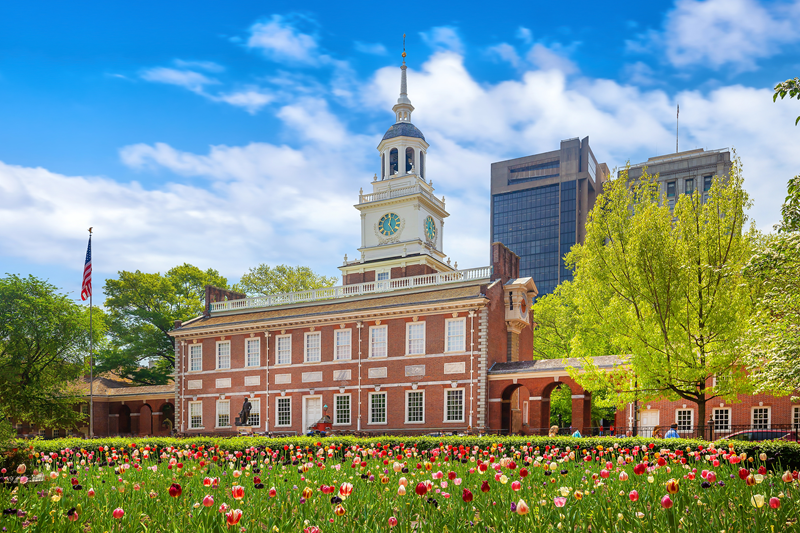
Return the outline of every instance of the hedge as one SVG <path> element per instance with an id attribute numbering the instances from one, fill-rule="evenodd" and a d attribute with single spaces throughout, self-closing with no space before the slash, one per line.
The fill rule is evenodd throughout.
<path id="1" fill-rule="evenodd" d="M 514 436 L 415 437 L 387 435 L 367 438 L 347 436 L 318 438 L 314 437 L 290 437 L 274 438 L 247 436 L 229 437 L 198 437 L 178 438 L 168 437 L 124 438 L 118 437 L 87 440 L 79 438 L 16 440 L 9 451 L 3 457 L 3 466 L 8 468 L 29 460 L 31 455 L 37 453 L 57 453 L 67 448 L 95 451 L 102 447 L 128 449 L 134 442 L 137 447 L 173 447 L 212 446 L 231 451 L 250 447 L 280 449 L 287 445 L 315 447 L 318 443 L 324 445 L 348 446 L 357 444 L 364 447 L 381 445 L 415 447 L 420 450 L 429 450 L 444 445 L 486 448 L 495 443 L 507 448 L 527 445 L 542 448 L 548 446 L 580 448 L 612 447 L 616 443 L 621 447 L 648 446 L 653 443 L 655 449 L 683 450 L 687 448 L 696 449 L 700 446 L 708 449 L 710 442 L 693 439 L 668 439 L 597 437 L 574 438 L 567 436 L 554 437 Z M 751 458 L 765 453 L 775 469 L 800 469 L 800 444 L 794 442 L 778 441 L 748 442 L 742 441 L 731 441 L 737 453 L 747 453 Z M 728 447 L 726 441 L 719 441 L 714 445 L 718 448 Z"/>

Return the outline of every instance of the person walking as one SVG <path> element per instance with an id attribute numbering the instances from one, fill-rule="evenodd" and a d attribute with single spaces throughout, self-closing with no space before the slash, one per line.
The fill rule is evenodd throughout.
<path id="1" fill-rule="evenodd" d="M 664 438 L 680 438 L 680 436 L 677 430 L 678 424 L 674 423 L 670 426 L 670 430 L 665 434 Z"/>

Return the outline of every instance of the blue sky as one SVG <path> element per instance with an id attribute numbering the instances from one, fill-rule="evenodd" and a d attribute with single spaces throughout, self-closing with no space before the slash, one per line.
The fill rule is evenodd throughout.
<path id="1" fill-rule="evenodd" d="M 561 139 L 588 135 L 595 154 L 612 168 L 674 151 L 675 104 L 681 104 L 681 149 L 734 147 L 744 162 L 746 185 L 755 203 L 751 215 L 765 231 L 777 221 L 787 179 L 800 172 L 798 102 L 771 103 L 774 83 L 800 75 L 800 1 L 682 0 L 675 2 L 598 3 L 508 2 L 495 11 L 462 3 L 293 3 L 139 2 L 134 6 L 105 2 L 31 2 L 0 5 L 0 273 L 36 273 L 77 296 L 88 225 L 95 226 L 95 288 L 119 270 L 163 271 L 182 262 L 218 269 L 233 281 L 259 262 L 304 264 L 334 276 L 344 254 L 357 255 L 360 217 L 352 206 L 378 169 L 377 143 L 394 120 L 390 110 L 397 97 L 402 33 L 407 33 L 410 97 L 416 108 L 413 120 L 429 140 L 429 175 L 448 204 L 444 249 L 462 268 L 488 264 L 490 162 L 556 149 Z"/>

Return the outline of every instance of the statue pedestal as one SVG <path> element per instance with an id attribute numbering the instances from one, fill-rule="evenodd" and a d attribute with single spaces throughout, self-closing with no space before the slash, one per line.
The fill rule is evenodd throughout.
<path id="1" fill-rule="evenodd" d="M 239 434 L 250 435 L 252 435 L 253 431 L 253 430 L 252 426 L 236 426 L 236 429 Z"/>

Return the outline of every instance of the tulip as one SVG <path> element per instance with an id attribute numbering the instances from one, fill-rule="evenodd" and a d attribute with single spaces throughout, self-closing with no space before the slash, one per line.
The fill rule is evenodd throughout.
<path id="1" fill-rule="evenodd" d="M 125 513 L 123 509 L 121 508 L 116 508 L 112 513 L 113 518 L 117 519 L 121 519 L 124 515 Z"/>
<path id="2" fill-rule="evenodd" d="M 334 510 L 334 514 L 337 516 L 343 516 L 346 512 L 345 508 L 340 504 L 338 504 Z"/>
<path id="3" fill-rule="evenodd" d="M 632 490 L 628 495 L 630 501 L 634 502 L 638 501 L 639 497 L 639 495 L 637 491 L 636 490 Z"/>
<path id="4" fill-rule="evenodd" d="M 637 475 L 641 475 L 645 472 L 647 467 L 644 464 L 640 463 L 634 466 L 634 473 Z"/>
<path id="5" fill-rule="evenodd" d="M 87 491 L 87 495 L 90 497 L 94 497 L 95 495 L 96 494 L 94 489 L 92 488 L 91 488 Z"/>
<path id="6" fill-rule="evenodd" d="M 756 483 L 756 477 L 751 474 L 746 477 L 745 481 L 748 487 L 749 486 L 754 486 Z"/>
<path id="7" fill-rule="evenodd" d="M 302 496 L 306 499 L 312 498 L 311 497 L 313 493 L 312 489 L 308 487 L 305 487 L 302 492 Z"/>
<path id="8" fill-rule="evenodd" d="M 482 483 L 480 488 L 482 492 L 487 493 L 490 491 L 490 487 L 488 481 L 484 480 Z"/>
<path id="9" fill-rule="evenodd" d="M 518 481 L 513 481 L 511 485 L 512 490 L 515 491 L 519 491 L 522 487 L 520 482 Z"/>
<path id="10" fill-rule="evenodd" d="M 236 525 L 240 521 L 242 517 L 242 511 L 239 509 L 235 509 L 225 514 L 226 518 L 227 525 L 230 526 Z"/>
<path id="11" fill-rule="evenodd" d="M 346 482 L 341 485 L 339 490 L 340 496 L 344 499 L 345 499 L 351 494 L 353 489 L 353 485 L 349 483 Z"/>
<path id="12" fill-rule="evenodd" d="M 400 496 L 404 496 L 406 494 L 406 490 L 405 486 L 401 485 L 398 488 L 397 494 Z"/>
<path id="13" fill-rule="evenodd" d="M 463 489 L 462 496 L 463 501 L 467 503 L 472 502 L 473 500 L 473 495 L 471 491 L 467 489 Z"/>
<path id="14" fill-rule="evenodd" d="M 401 477 L 398 481 L 401 486 L 407 487 L 408 483 L 408 481 L 405 477 Z"/>
<path id="15" fill-rule="evenodd" d="M 23 464 L 18 465 L 17 470 L 17 474 L 21 475 L 25 473 L 26 471 L 26 466 L 23 462 Z"/>
<path id="16" fill-rule="evenodd" d="M 268 492 L 269 497 L 271 498 L 276 497 L 277 493 L 277 491 L 275 487 L 271 487 Z"/>
<path id="17" fill-rule="evenodd" d="M 212 478 L 206 477 L 205 477 L 203 481 L 203 486 L 206 487 L 211 487 L 213 482 Z"/>
<path id="18" fill-rule="evenodd" d="M 237 500 L 239 500 L 243 499 L 244 495 L 244 487 L 238 485 L 234 485 L 231 489 L 232 497 Z"/>
<path id="19" fill-rule="evenodd" d="M 230 508 L 230 507 L 228 504 L 225 503 L 221 504 L 217 511 L 223 514 L 227 512 Z"/>
<path id="20" fill-rule="evenodd" d="M 792 474 L 791 472 L 787 470 L 781 477 L 782 480 L 787 483 L 792 483 L 793 479 L 794 479 Z"/>
<path id="21" fill-rule="evenodd" d="M 624 471 L 621 471 L 619 475 L 619 480 L 622 481 L 627 481 L 629 478 L 628 474 Z"/>
<path id="22" fill-rule="evenodd" d="M 528 505 L 527 504 L 524 500 L 521 499 L 517 502 L 516 507 L 516 513 L 519 515 L 523 516 L 528 514 L 530 510 Z"/>
<path id="23" fill-rule="evenodd" d="M 738 474 L 741 480 L 746 480 L 746 478 L 750 475 L 748 470 L 744 468 L 740 468 L 738 472 Z"/>
<path id="24" fill-rule="evenodd" d="M 671 479 L 666 482 L 666 489 L 669 494 L 675 494 L 677 493 L 679 489 L 679 485 L 678 481 L 674 479 Z"/>
<path id="25" fill-rule="evenodd" d="M 210 507 L 214 506 L 215 503 L 213 497 L 210 495 L 206 495 L 202 501 L 202 504 L 206 507 Z"/>
<path id="26" fill-rule="evenodd" d="M 563 507 L 566 503 L 567 499 L 564 497 L 555 497 L 554 499 L 554 503 L 556 507 Z"/>
<path id="27" fill-rule="evenodd" d="M 182 493 L 182 489 L 181 485 L 177 483 L 174 483 L 169 487 L 168 492 L 171 497 L 179 497 Z"/>
<path id="28" fill-rule="evenodd" d="M 767 456 L 766 453 L 762 453 L 764 452 L 760 453 L 759 458 L 761 461 L 765 461 L 767 460 Z"/>
<path id="29" fill-rule="evenodd" d="M 710 483 L 714 483 L 715 482 L 717 477 L 715 472 L 711 471 L 710 470 L 707 474 L 705 479 Z"/>
<path id="30" fill-rule="evenodd" d="M 423 496 L 427 493 L 428 489 L 427 485 L 423 482 L 420 482 L 416 487 L 415 491 L 417 495 L 422 496 Z"/>
<path id="31" fill-rule="evenodd" d="M 661 501 L 661 505 L 664 509 L 668 509 L 672 507 L 673 506 L 673 502 L 669 496 L 670 495 L 666 495 L 662 497 Z"/>
<path id="32" fill-rule="evenodd" d="M 779 498 L 775 497 L 771 497 L 769 501 L 769 504 L 770 508 L 774 509 L 778 509 L 780 507 L 781 503 Z"/>
<path id="33" fill-rule="evenodd" d="M 754 507 L 759 508 L 763 507 L 765 502 L 765 498 L 764 495 L 758 494 L 754 494 L 751 498 L 751 502 Z"/>

